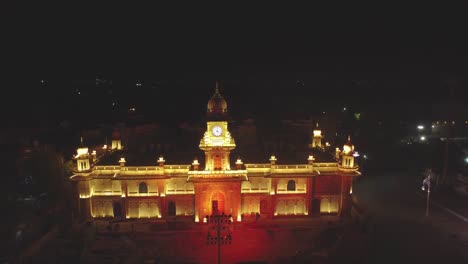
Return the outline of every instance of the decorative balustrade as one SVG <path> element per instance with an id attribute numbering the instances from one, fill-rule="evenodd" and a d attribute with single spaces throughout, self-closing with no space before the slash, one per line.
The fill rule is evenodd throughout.
<path id="1" fill-rule="evenodd" d="M 195 193 L 193 189 L 191 190 L 181 190 L 171 189 L 167 189 L 166 192 L 167 195 L 171 195 L 186 194 L 193 194 Z"/>
<path id="2" fill-rule="evenodd" d="M 128 192 L 128 197 L 142 197 L 155 196 L 159 196 L 159 192 L 155 191 L 150 191 L 146 193 L 142 193 L 134 191 L 130 192 Z"/>

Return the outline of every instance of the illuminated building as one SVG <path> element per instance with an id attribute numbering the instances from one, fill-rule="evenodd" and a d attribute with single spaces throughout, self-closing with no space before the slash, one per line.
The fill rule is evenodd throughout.
<path id="1" fill-rule="evenodd" d="M 117 133 L 112 134 L 112 148 L 103 148 L 98 151 L 105 153 L 97 158 L 95 153 L 90 155 L 87 148 L 81 147 L 75 157 L 78 166 L 71 180 L 77 181 L 80 204 L 80 212 L 86 217 L 159 218 L 174 216 L 190 216 L 197 222 L 202 222 L 206 215 L 221 213 L 232 215 L 235 221 L 241 221 L 242 217 L 258 213 L 263 217 L 273 217 L 336 214 L 349 210 L 351 186 L 353 179 L 360 174 L 354 158 L 354 148 L 349 137 L 341 152 L 337 147 L 335 153 L 328 153 L 329 144 L 322 144 L 323 135 L 318 126 L 313 130 L 312 141 L 308 146 L 307 153 L 297 153 L 300 157 L 300 162 L 290 163 L 284 161 L 291 157 L 266 153 L 262 162 L 249 162 L 249 157 L 235 155 L 236 143 L 229 130 L 227 103 L 220 93 L 218 81 L 214 94 L 208 102 L 206 130 L 200 140 L 199 147 L 205 154 L 200 161 L 196 156 L 191 162 L 170 164 L 170 159 L 164 156 L 154 156 L 152 161 L 145 166 L 131 166 L 125 156 L 124 147 L 121 143 Z M 112 156 L 116 158 L 110 163 L 104 164 L 103 160 Z"/>

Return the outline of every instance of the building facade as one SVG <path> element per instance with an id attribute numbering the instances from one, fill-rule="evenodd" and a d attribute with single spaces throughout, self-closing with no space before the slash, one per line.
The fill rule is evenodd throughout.
<path id="1" fill-rule="evenodd" d="M 288 163 L 281 163 L 282 156 L 267 154 L 267 158 L 262 162 L 250 163 L 241 156 L 231 157 L 236 147 L 235 139 L 229 133 L 227 103 L 220 93 L 220 83 L 217 82 L 215 92 L 208 102 L 206 129 L 198 147 L 204 152 L 204 156 L 200 161 L 196 156 L 190 164 L 167 164 L 164 155 L 157 157 L 147 165 L 132 166 L 126 163 L 124 148 L 118 134 L 114 132 L 111 146 L 89 152 L 89 148 L 82 146 L 77 149 L 75 174 L 69 179 L 77 183 L 80 213 L 83 217 L 92 218 L 110 217 L 123 219 L 142 218 L 169 218 L 175 216 L 192 216 L 195 222 L 202 222 L 207 215 L 224 213 L 232 216 L 234 221 L 242 221 L 243 216 L 258 215 L 269 218 L 343 213 L 349 210 L 353 179 L 360 175 L 355 157 L 354 147 L 349 139 L 341 151 L 338 147 L 331 154 L 329 144 L 322 143 L 322 135 L 318 125 L 312 133 L 308 150 L 302 157 L 302 162 Z M 109 156 L 119 157 L 111 162 L 103 162 Z"/>

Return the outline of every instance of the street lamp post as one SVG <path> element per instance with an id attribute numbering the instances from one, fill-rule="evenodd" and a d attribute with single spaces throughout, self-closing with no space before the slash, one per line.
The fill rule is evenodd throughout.
<path id="1" fill-rule="evenodd" d="M 429 173 L 427 177 L 423 180 L 423 183 L 422 190 L 425 190 L 425 186 L 427 186 L 427 191 L 426 208 L 426 216 L 429 216 L 429 212 L 430 194 L 431 176 L 430 170 Z"/>
<path id="2" fill-rule="evenodd" d="M 232 221 L 232 215 L 228 215 L 222 214 L 213 215 L 209 216 L 206 216 L 207 222 L 213 225 L 211 229 L 216 229 L 216 237 L 211 235 L 210 232 L 207 235 L 207 245 L 218 245 L 218 264 L 222 263 L 221 262 L 221 245 L 230 245 L 232 242 L 232 238 L 231 234 L 228 230 L 227 235 L 225 232 L 222 236 L 221 231 L 228 229 L 228 226 Z"/>

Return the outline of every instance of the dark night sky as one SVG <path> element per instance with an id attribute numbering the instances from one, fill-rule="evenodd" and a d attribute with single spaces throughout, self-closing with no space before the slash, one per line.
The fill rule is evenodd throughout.
<path id="1" fill-rule="evenodd" d="M 150 14 L 93 10 L 93 15 L 87 15 L 77 10 L 71 13 L 59 13 L 58 17 L 39 12 L 34 16 L 6 15 L 7 23 L 16 25 L 7 29 L 5 35 L 6 53 L 2 63 L 8 65 L 3 89 L 7 91 L 6 101 L 2 106 L 14 115 L 18 111 L 45 105 L 38 98 L 44 96 L 48 98 L 47 108 L 60 111 L 60 94 L 72 89 L 72 80 L 94 80 L 97 72 L 128 90 L 128 82 L 138 79 L 166 81 L 180 84 L 161 91 L 160 98 L 184 97 L 178 101 L 164 100 L 164 104 L 184 112 L 190 107 L 172 107 L 183 102 L 194 102 L 188 106 L 204 104 L 211 93 L 216 79 L 225 79 L 226 96 L 233 101 L 253 105 L 259 102 L 271 102 L 273 96 L 282 96 L 293 105 L 295 99 L 307 95 L 346 102 L 351 100 L 359 104 L 415 102 L 419 103 L 446 100 L 440 95 L 441 83 L 448 79 L 454 79 L 461 86 L 466 86 L 467 58 L 466 30 L 462 9 L 438 7 L 431 9 L 409 9 L 380 7 L 374 10 L 358 7 L 324 14 L 320 8 L 306 9 L 299 7 L 281 8 L 274 10 L 239 7 L 199 10 L 186 10 L 157 8 Z M 298 93 L 294 88 L 297 79 L 304 80 L 304 89 Z M 41 90 L 38 83 L 42 78 L 49 81 L 48 91 Z M 246 94 L 252 94 L 248 100 L 244 100 Z"/>

